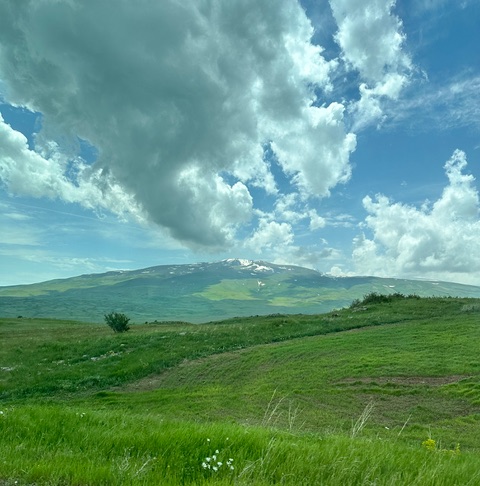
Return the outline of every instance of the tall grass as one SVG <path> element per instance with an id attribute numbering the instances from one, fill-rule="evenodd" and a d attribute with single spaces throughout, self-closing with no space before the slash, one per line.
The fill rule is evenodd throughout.
<path id="1" fill-rule="evenodd" d="M 390 484 L 429 485 L 478 484 L 480 477 L 477 457 L 470 453 L 454 453 L 428 450 L 419 443 L 416 448 L 378 439 L 333 435 L 289 434 L 275 429 L 248 427 L 225 423 L 206 424 L 178 421 L 167 421 L 157 416 L 143 414 L 139 415 L 56 406 L 32 406 L 18 406 L 7 408 L 0 417 L 0 476 L 5 484 L 69 485 L 74 484 L 109 485 L 127 484 L 132 485 L 229 484 L 245 485 L 270 484 L 303 485 Z M 214 456 L 218 470 L 201 466 Z"/>

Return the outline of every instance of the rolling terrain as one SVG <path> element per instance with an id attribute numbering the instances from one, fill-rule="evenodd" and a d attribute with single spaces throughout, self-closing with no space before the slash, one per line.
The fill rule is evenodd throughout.
<path id="1" fill-rule="evenodd" d="M 423 281 L 369 277 L 350 277 L 334 278 L 306 268 L 237 259 L 229 259 L 222 262 L 158 266 L 132 271 L 117 271 L 100 274 L 92 274 L 29 285 L 0 287 L 0 316 L 11 317 L 41 317 L 78 320 L 90 322 L 102 322 L 104 314 L 114 311 L 125 313 L 135 321 L 184 321 L 196 323 L 219 320 L 237 316 L 302 313 L 311 314 L 324 312 L 343 307 L 371 292 L 413 294 L 424 296 L 480 297 L 480 287 L 433 281 Z"/>
<path id="2" fill-rule="evenodd" d="M 480 365 L 477 352 L 480 335 L 480 300 L 372 294 L 343 309 L 319 315 L 278 315 L 231 319 L 207 324 L 167 323 L 134 324 L 127 333 L 115 334 L 105 325 L 52 319 L 0 318 L 0 449 L 0 485 L 104 484 L 159 485 L 197 484 L 240 485 L 335 485 L 356 484 L 444 486 L 455 484 L 480 484 Z"/>

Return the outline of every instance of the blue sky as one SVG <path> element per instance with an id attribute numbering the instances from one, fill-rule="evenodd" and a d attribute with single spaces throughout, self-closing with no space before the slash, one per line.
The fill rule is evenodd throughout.
<path id="1" fill-rule="evenodd" d="M 159 1 L 63 0 L 26 1 L 6 0 L 0 6 L 0 285 L 22 284 L 89 273 L 236 257 L 307 266 L 332 275 L 368 275 L 445 280 L 480 285 L 480 206 L 478 193 L 480 172 L 480 1 L 416 0 L 303 0 Z"/>

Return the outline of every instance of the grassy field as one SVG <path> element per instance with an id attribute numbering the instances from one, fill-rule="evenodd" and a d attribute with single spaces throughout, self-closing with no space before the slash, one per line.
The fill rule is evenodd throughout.
<path id="1" fill-rule="evenodd" d="M 198 325 L 178 322 L 133 324 L 127 333 L 115 334 L 105 325 L 46 319 L 0 319 L 0 485 L 175 485 L 179 484 L 298 485 L 449 485 L 480 484 L 480 364 L 478 346 L 480 339 L 480 299 L 392 297 L 361 301 L 348 308 L 321 315 L 277 315 L 236 319 Z"/>

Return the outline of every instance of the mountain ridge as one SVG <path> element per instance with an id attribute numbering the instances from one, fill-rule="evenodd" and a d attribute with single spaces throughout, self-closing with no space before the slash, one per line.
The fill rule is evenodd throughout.
<path id="1" fill-rule="evenodd" d="M 480 287 L 430 280 L 414 280 L 366 276 L 344 277 L 329 276 L 305 267 L 234 258 L 221 261 L 153 266 L 134 270 L 118 270 L 95 274 L 86 274 L 63 279 L 56 279 L 33 284 L 0 287 L 0 317 L 46 317 L 100 322 L 104 314 L 113 310 L 126 313 L 135 320 L 172 320 L 202 322 L 240 316 L 280 313 L 289 314 L 300 313 L 313 314 L 326 312 L 349 305 L 352 301 L 372 292 L 414 294 L 422 296 L 480 297 Z"/>

